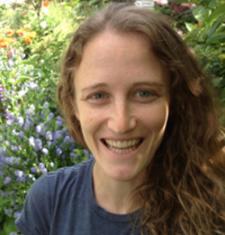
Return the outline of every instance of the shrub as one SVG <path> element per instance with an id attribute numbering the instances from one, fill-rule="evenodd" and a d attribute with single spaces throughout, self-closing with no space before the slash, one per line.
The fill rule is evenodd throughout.
<path id="1" fill-rule="evenodd" d="M 2 228 L 0 234 L 4 235 L 9 233 L 15 231 L 14 220 L 20 213 L 28 189 L 35 180 L 41 175 L 61 167 L 75 164 L 89 157 L 88 151 L 83 149 L 73 141 L 57 108 L 55 96 L 56 82 L 58 80 L 60 59 L 69 37 L 72 31 L 76 28 L 77 22 L 80 18 L 73 15 L 74 6 L 64 3 L 60 3 L 56 4 L 52 3 L 45 10 L 41 9 L 38 13 L 31 5 L 27 4 L 19 6 L 15 9 L 5 6 L 0 6 L 0 20 L 1 24 L 0 43 L 0 143 L 0 226 Z"/>

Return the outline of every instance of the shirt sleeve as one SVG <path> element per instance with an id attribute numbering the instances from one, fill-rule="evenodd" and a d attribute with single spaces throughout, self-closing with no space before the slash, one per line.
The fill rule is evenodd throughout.
<path id="1" fill-rule="evenodd" d="M 37 179 L 29 191 L 26 197 L 25 203 L 20 217 L 16 221 L 16 225 L 19 231 L 24 235 L 48 235 L 51 221 L 50 222 L 51 214 L 52 192 L 50 188 L 51 185 L 49 181 L 51 177 L 49 176 L 43 176 Z"/>

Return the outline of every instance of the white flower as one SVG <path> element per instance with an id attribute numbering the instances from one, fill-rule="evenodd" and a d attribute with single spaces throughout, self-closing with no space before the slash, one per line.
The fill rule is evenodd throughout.
<path id="1" fill-rule="evenodd" d="M 46 155 L 49 153 L 48 149 L 47 148 L 43 148 L 42 151 L 43 154 Z"/>
<path id="2" fill-rule="evenodd" d="M 29 136 L 29 145 L 33 147 L 35 147 L 35 139 L 32 135 L 30 138 Z"/>
<path id="3" fill-rule="evenodd" d="M 46 21 L 42 21 L 40 24 L 40 26 L 42 29 L 46 29 L 47 27 L 48 26 Z"/>
<path id="4" fill-rule="evenodd" d="M 21 126 L 22 127 L 24 123 L 24 118 L 20 116 L 17 118 L 17 119 L 19 126 Z"/>

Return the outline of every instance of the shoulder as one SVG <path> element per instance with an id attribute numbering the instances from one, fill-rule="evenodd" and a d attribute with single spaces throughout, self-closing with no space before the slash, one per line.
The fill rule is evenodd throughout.
<path id="1" fill-rule="evenodd" d="M 65 207 L 74 195 L 79 195 L 82 188 L 84 184 L 80 184 L 80 181 L 85 182 L 87 175 L 90 175 L 91 169 L 93 158 L 87 161 L 70 167 L 61 168 L 53 172 L 50 172 L 42 176 L 36 180 L 28 192 L 26 198 L 24 206 L 20 218 L 16 221 L 16 225 L 23 234 L 49 234 L 50 225 L 53 218 L 54 212 L 61 207 L 65 210 Z"/>
<path id="2" fill-rule="evenodd" d="M 79 184 L 79 181 L 83 180 L 87 175 L 87 174 L 91 169 L 91 167 L 93 163 L 93 159 L 90 159 L 86 161 L 75 165 L 74 166 L 64 167 L 52 172 L 50 172 L 42 176 L 36 180 L 31 189 L 33 191 L 42 191 L 46 192 L 50 190 L 50 191 L 54 191 L 54 192 L 63 190 L 69 186 L 68 184 Z"/>

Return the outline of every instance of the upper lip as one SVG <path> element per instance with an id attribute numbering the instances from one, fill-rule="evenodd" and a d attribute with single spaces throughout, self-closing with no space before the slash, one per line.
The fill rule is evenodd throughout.
<path id="1" fill-rule="evenodd" d="M 105 140 L 120 141 L 125 141 L 139 139 L 143 139 L 143 137 L 137 137 L 123 138 L 108 137 L 104 138 L 101 138 L 101 140 Z"/>

